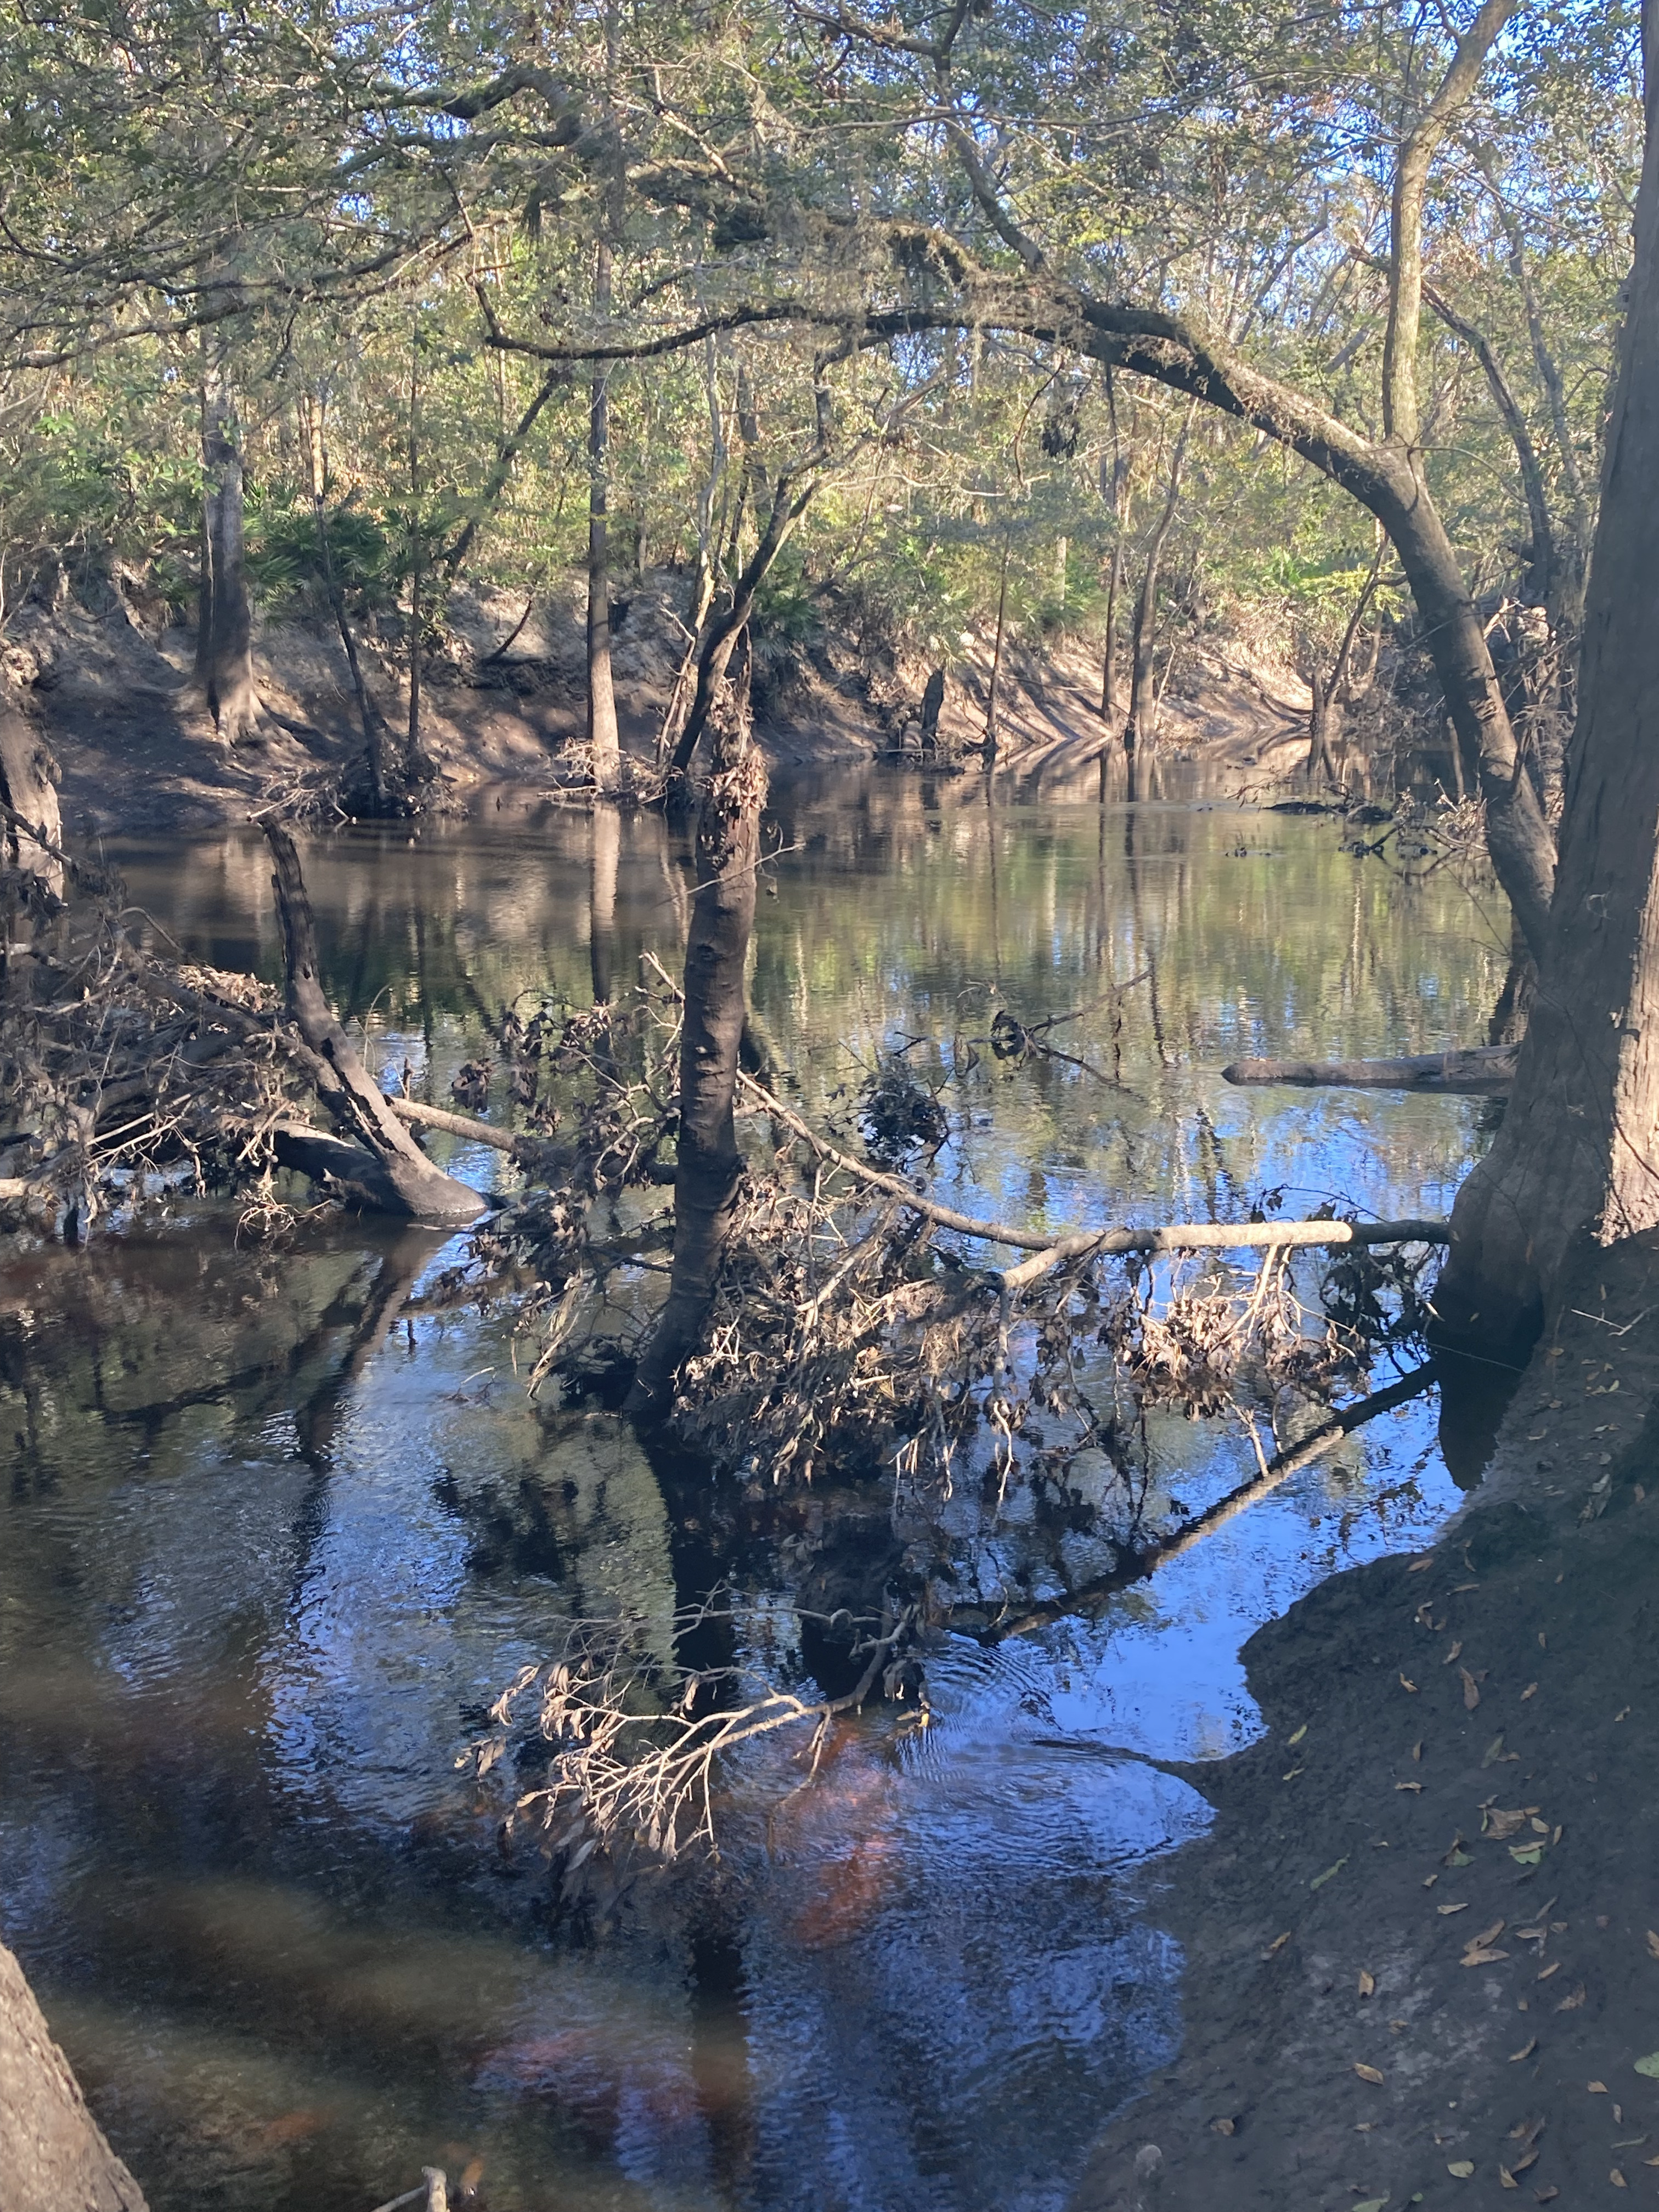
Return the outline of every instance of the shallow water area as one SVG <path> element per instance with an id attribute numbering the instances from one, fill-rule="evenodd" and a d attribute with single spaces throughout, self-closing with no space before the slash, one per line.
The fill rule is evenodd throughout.
<path id="1" fill-rule="evenodd" d="M 930 1505 L 931 1527 L 983 1602 L 1044 1605 L 1059 1617 L 1003 1641 L 948 1635 L 928 1657 L 929 1724 L 888 1707 L 840 1726 L 810 1790 L 786 1751 L 744 1762 L 731 1784 L 723 1878 L 637 1891 L 612 1926 L 558 1923 L 534 1852 L 497 1853 L 498 1799 L 453 1770 L 476 1715 L 568 1614 L 623 1601 L 662 1621 L 724 1577 L 744 1600 L 757 1677 L 793 1678 L 802 1580 L 830 1544 L 902 1551 L 893 1494 L 708 1483 L 599 1413 L 559 1413 L 528 1401 L 509 1319 L 429 1301 L 457 1247 L 434 1236 L 315 1218 L 275 1246 L 237 1240 L 235 1209 L 180 1201 L 176 1221 L 0 1262 L 0 1920 L 155 2212 L 368 2212 L 436 2162 L 496 2212 L 592 2206 L 1049 2208 L 1063 2204 L 1096 2131 L 1180 2038 L 1182 1960 L 1158 1925 L 1158 1856 L 1205 1825 L 1203 1799 L 1166 1765 L 1224 1756 L 1257 1729 L 1237 1653 L 1250 1630 L 1341 1565 L 1421 1542 L 1456 1502 L 1425 1398 L 1385 1415 L 1133 1589 L 1085 1599 L 1102 1557 L 1086 1516 L 969 1484 Z M 1045 1225 L 1231 1216 L 1267 1191 L 1299 1214 L 1335 1197 L 1384 1218 L 1442 1213 L 1479 1142 L 1480 1105 L 1455 1099 L 1226 1088 L 1218 1068 L 1240 1053 L 1356 1057 L 1476 1041 L 1502 981 L 1507 932 L 1498 904 L 1442 874 L 1413 887 L 1343 852 L 1333 824 L 1200 799 L 1111 806 L 874 773 L 774 794 L 751 994 L 802 1113 L 856 1137 L 856 1088 L 880 1051 L 902 1048 L 951 1121 L 933 1184 L 952 1205 Z M 600 820 L 513 797 L 466 823 L 310 840 L 304 852 L 335 1001 L 363 1022 L 372 1057 L 440 1101 L 520 994 L 586 1005 L 598 984 L 625 988 L 647 950 L 676 967 L 692 875 L 687 839 L 654 816 Z M 260 841 L 238 834 L 188 850 L 119 852 L 133 900 L 195 957 L 275 975 L 280 957 Z M 1255 1464 L 1238 1423 L 1154 1420 L 1152 1512 L 1200 1511 Z M 989 1040 L 1000 1007 L 1026 1024 L 1076 1013 L 1051 1035 L 1070 1056 L 1000 1060 Z M 491 1151 L 434 1146 L 481 1188 L 511 1174 Z"/>

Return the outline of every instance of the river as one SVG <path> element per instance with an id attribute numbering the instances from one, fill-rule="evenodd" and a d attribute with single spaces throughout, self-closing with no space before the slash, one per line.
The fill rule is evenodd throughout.
<path id="1" fill-rule="evenodd" d="M 480 1711 L 566 1615 L 617 1600 L 665 1617 L 723 1577 L 742 1601 L 744 1663 L 761 1682 L 798 1668 L 802 1565 L 830 1543 L 892 1546 L 896 1494 L 708 1485 L 604 1415 L 532 1403 L 510 1319 L 428 1298 L 457 1243 L 318 1215 L 273 1245 L 238 1233 L 238 1207 L 178 1195 L 167 1218 L 0 1262 L 0 1918 L 108 2130 L 161 2212 L 368 2212 L 434 2163 L 489 2212 L 722 2207 L 1041 2212 L 1063 2205 L 1096 2130 L 1178 2043 L 1186 1961 L 1158 1924 L 1159 1858 L 1206 1822 L 1205 1801 L 1172 1766 L 1225 1756 L 1258 1729 L 1237 1654 L 1250 1631 L 1340 1565 L 1421 1542 L 1457 1502 L 1426 1398 L 1365 1429 L 1143 1585 L 1066 1614 L 1103 1557 L 1089 1515 L 966 1486 L 936 1504 L 934 1534 L 988 1604 L 1011 1592 L 1061 1617 L 1000 1644 L 950 1634 L 929 1656 L 930 1724 L 885 1706 L 841 1728 L 810 1790 L 781 1753 L 735 1778 L 720 1877 L 642 1888 L 595 1926 L 558 1916 L 535 1853 L 496 1850 L 497 1807 L 454 1767 Z M 844 1127 L 878 1051 L 902 1047 L 950 1117 L 934 1188 L 960 1208 L 1044 1224 L 1223 1215 L 1272 1190 L 1297 1214 L 1332 1198 L 1381 1217 L 1443 1214 L 1491 1109 L 1453 1098 L 1228 1089 L 1218 1071 L 1240 1053 L 1356 1057 L 1478 1042 L 1502 981 L 1508 930 L 1498 902 L 1441 871 L 1416 884 L 1343 851 L 1336 824 L 1201 799 L 1106 807 L 870 771 L 774 793 L 751 992 L 803 1112 Z M 465 823 L 312 838 L 304 849 L 333 998 L 363 1023 L 372 1058 L 441 1101 L 510 1002 L 587 1004 L 598 955 L 625 987 L 647 950 L 677 964 L 690 880 L 686 842 L 651 816 L 596 834 L 586 817 L 509 793 Z M 241 832 L 183 847 L 114 846 L 143 927 L 217 964 L 280 972 L 264 846 Z M 1254 1465 L 1237 1421 L 1153 1421 L 1154 1510 L 1199 1510 Z M 1026 1024 L 1086 1008 L 1050 1036 L 1072 1057 L 999 1060 L 988 1041 L 999 1007 Z M 496 1152 L 441 1139 L 433 1149 L 481 1188 L 513 1175 Z"/>

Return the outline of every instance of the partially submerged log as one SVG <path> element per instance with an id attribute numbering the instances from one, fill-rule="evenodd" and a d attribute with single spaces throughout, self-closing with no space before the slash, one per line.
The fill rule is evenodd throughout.
<path id="1" fill-rule="evenodd" d="M 147 2212 L 143 2191 L 98 2127 L 14 1955 L 0 1945 L 0 2204 L 6 2212 Z"/>
<path id="2" fill-rule="evenodd" d="M 1005 1293 L 1020 1291 L 1060 1266 L 1078 1258 L 1237 1249 L 1338 1249 L 1407 1243 L 1446 1244 L 1449 1238 L 1449 1224 L 1443 1220 L 1421 1219 L 1366 1223 L 1328 1219 L 1265 1221 L 1238 1224 L 1195 1224 L 1069 1232 L 1030 1258 L 1000 1271 L 998 1279 Z"/>
<path id="3" fill-rule="evenodd" d="M 1327 1062 L 1265 1059 L 1243 1060 L 1229 1064 L 1221 1070 L 1224 1080 L 1237 1085 L 1273 1085 L 1412 1090 L 1432 1095 L 1507 1096 L 1514 1082 L 1519 1045 L 1448 1049 L 1442 1053 L 1383 1059 Z"/>
<path id="4" fill-rule="evenodd" d="M 267 822 L 264 828 L 275 862 L 274 883 L 283 932 L 287 978 L 286 1006 L 305 1045 L 319 1098 L 356 1158 L 343 1163 L 349 1175 L 337 1180 L 377 1209 L 444 1225 L 466 1226 L 487 1210 L 486 1202 L 472 1188 L 446 1174 L 428 1159 L 366 1068 L 321 989 L 314 923 L 294 841 L 283 829 Z M 285 1141 L 299 1145 L 298 1125 Z"/>

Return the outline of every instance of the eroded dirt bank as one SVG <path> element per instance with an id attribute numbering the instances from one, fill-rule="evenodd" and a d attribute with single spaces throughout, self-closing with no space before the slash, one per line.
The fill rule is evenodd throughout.
<path id="1" fill-rule="evenodd" d="M 332 817 L 364 749 L 349 674 L 337 637 L 295 620 L 258 625 L 254 668 L 267 712 L 253 740 L 228 751 L 190 678 L 192 635 L 187 625 L 157 627 L 111 585 L 94 582 L 52 611 L 27 603 L 11 617 L 0 653 L 0 672 L 58 762 L 63 820 L 70 835 L 204 830 L 273 805 Z M 567 591 L 526 611 L 521 597 L 465 592 L 452 600 L 447 646 L 423 669 L 422 743 L 436 771 L 428 799 L 441 811 L 460 811 L 484 786 L 555 787 L 574 772 L 567 756 L 585 730 L 585 652 L 581 605 Z M 849 637 L 766 651 L 767 676 L 757 696 L 758 735 L 775 765 L 866 761 L 893 746 L 919 703 L 928 671 Z M 1255 783 L 1290 774 L 1306 753 L 1306 690 L 1289 670 L 1244 647 L 1204 654 L 1164 702 L 1159 744 L 1170 755 L 1219 759 Z M 1002 764 L 1022 774 L 1048 759 L 1074 763 L 1100 748 L 1099 673 L 1093 648 L 1063 642 L 1042 655 L 1012 650 L 1002 671 L 1000 714 Z M 624 750 L 649 763 L 684 647 L 683 580 L 661 574 L 616 605 L 613 662 Z M 948 750 L 977 745 L 983 736 L 990 647 L 981 640 L 953 664 L 939 730 Z M 407 725 L 406 648 L 366 635 L 361 642 L 372 696 L 395 731 Z"/>
<path id="2" fill-rule="evenodd" d="M 1559 2202 L 1563 2212 L 1659 2194 L 1659 1461 L 1650 1431 L 1659 1385 L 1659 1238 L 1650 1237 L 1593 1257 L 1510 1403 L 1481 1487 L 1431 1553 L 1379 1561 L 1329 1581 L 1250 1641 L 1244 1656 L 1269 1734 L 1244 1755 L 1188 1774 L 1217 1808 L 1211 1835 L 1176 1858 L 1152 1911 L 1186 1948 L 1182 2054 L 1103 2136 L 1073 2211 L 1304 2212 Z"/>

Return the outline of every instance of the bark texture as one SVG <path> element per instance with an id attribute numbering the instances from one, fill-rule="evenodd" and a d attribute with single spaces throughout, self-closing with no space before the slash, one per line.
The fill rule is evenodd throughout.
<path id="1" fill-rule="evenodd" d="M 12 1953 L 0 1945 L 0 2212 L 147 2212 L 143 2192 L 99 2128 Z"/>
<path id="2" fill-rule="evenodd" d="M 756 903 L 760 816 L 767 787 L 763 762 L 750 739 L 746 685 L 738 684 L 733 699 L 722 702 L 714 771 L 702 806 L 696 843 L 696 884 L 686 951 L 675 1200 L 675 1243 L 669 1294 L 640 1364 L 632 1409 L 646 1417 L 667 1412 L 675 1370 L 697 1342 L 730 1232 L 742 1170 L 732 1111 L 746 1009 L 745 969 Z"/>
<path id="3" fill-rule="evenodd" d="M 587 729 L 592 781 L 599 793 L 614 792 L 621 779 L 620 746 L 612 677 L 609 553 L 608 368 L 598 363 L 593 371 L 590 390 L 589 434 L 589 513 L 586 623 Z M 609 312 L 611 258 L 609 246 L 602 242 L 597 250 L 595 311 L 601 315 Z"/>
<path id="4" fill-rule="evenodd" d="M 1659 1224 L 1659 503 L 1652 495 L 1659 465 L 1659 15 L 1650 0 L 1643 9 L 1648 138 L 1637 210 L 1636 252 L 1607 441 L 1602 501 L 1587 595 L 1579 715 L 1567 792 L 1559 877 L 1533 1013 L 1519 1056 L 1514 1094 L 1495 1144 L 1458 1194 L 1450 1258 L 1436 1300 L 1448 1337 L 1516 1349 L 1531 1340 L 1554 1310 L 1565 1267 L 1590 1239 L 1606 1243 Z"/>

